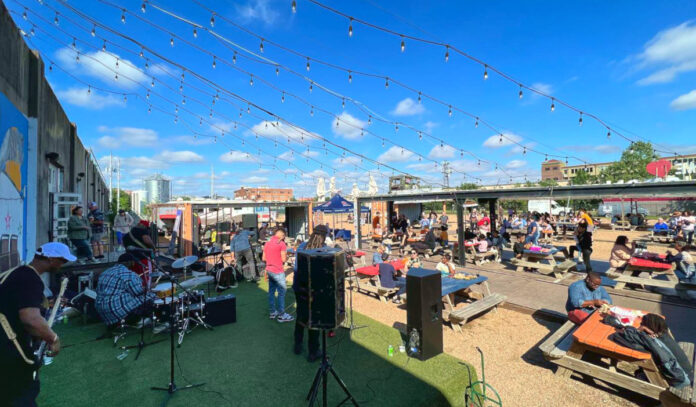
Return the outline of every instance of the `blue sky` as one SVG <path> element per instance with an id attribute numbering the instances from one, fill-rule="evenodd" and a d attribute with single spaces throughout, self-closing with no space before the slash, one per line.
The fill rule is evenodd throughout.
<path id="1" fill-rule="evenodd" d="M 209 25 L 211 14 L 191 0 L 149 3 L 142 14 L 140 0 L 113 0 L 117 8 L 95 1 L 69 2 L 88 16 L 137 41 L 131 43 L 99 26 L 91 37 L 92 23 L 68 10 L 59 0 L 5 2 L 19 26 L 28 32 L 36 25 L 30 44 L 59 66 L 46 75 L 83 140 L 106 167 L 109 152 L 121 159 L 123 188 L 138 188 L 143 177 L 159 171 L 173 178 L 175 194 L 208 194 L 211 165 L 216 169 L 216 194 L 229 195 L 240 185 L 292 186 L 298 196 L 313 195 L 317 177 L 336 177 L 338 186 L 348 193 L 355 182 L 364 191 L 370 172 L 382 187 L 392 170 L 364 161 L 330 144 L 334 143 L 398 169 L 441 184 L 440 168 L 433 161 L 451 161 L 453 184 L 478 178 L 484 183 L 502 183 L 538 178 L 543 154 L 526 153 L 508 140 L 550 155 L 574 156 L 590 162 L 614 160 L 628 144 L 587 117 L 579 127 L 578 114 L 557 104 L 553 113 L 548 99 L 526 92 L 520 100 L 518 86 L 492 73 L 484 80 L 482 67 L 453 52 L 445 63 L 445 48 L 406 40 L 403 54 L 399 38 L 353 23 L 353 37 L 348 37 L 348 20 L 301 0 L 294 15 L 287 0 L 199 1 L 217 13 L 214 28 Z M 657 142 L 662 149 L 681 153 L 696 152 L 696 3 L 692 1 L 649 2 L 645 1 L 587 2 L 571 5 L 552 1 L 444 2 L 359 0 L 351 3 L 325 0 L 346 14 L 410 35 L 450 43 L 523 82 L 596 115 L 631 138 L 641 137 Z M 261 55 L 258 39 L 228 24 L 223 17 L 301 54 L 349 68 L 390 77 L 489 121 L 507 137 L 500 144 L 498 132 L 474 124 L 473 118 L 430 101 L 417 102 L 418 94 L 382 80 L 355 75 L 350 84 L 346 73 L 313 63 L 308 73 L 305 60 L 266 43 Z M 297 125 L 274 126 L 275 118 L 254 107 L 246 114 L 246 105 L 222 93 L 213 106 L 211 82 Z M 220 34 L 222 41 L 200 28 L 193 37 L 192 27 L 156 9 L 156 5 Z M 147 53 L 140 59 L 138 42 L 186 68 L 181 92 L 181 69 Z M 296 75 L 244 57 L 245 49 L 295 71 Z M 368 109 L 381 118 L 404 123 L 400 129 L 373 119 L 368 126 Z M 322 86 L 361 103 L 361 108 L 321 90 Z M 127 12 L 122 24 L 120 7 L 166 29 L 162 32 Z M 283 104 L 280 89 L 300 96 L 315 109 L 287 96 Z M 250 76 L 229 67 L 237 48 L 236 67 L 253 74 L 254 86 L 250 86 Z M 419 136 L 414 129 L 424 130 L 447 144 Z M 172 33 L 201 48 L 195 49 L 177 38 L 171 47 Z M 148 100 L 145 95 L 153 77 L 157 81 Z M 360 136 L 360 127 L 376 134 Z M 21 16 L 25 5 L 29 9 L 26 22 Z M 103 39 L 109 41 L 106 52 L 101 51 Z M 285 146 L 290 135 L 293 155 Z M 193 137 L 192 129 L 209 137 Z M 58 10 L 58 25 L 52 24 Z M 311 93 L 307 79 L 314 81 Z"/>

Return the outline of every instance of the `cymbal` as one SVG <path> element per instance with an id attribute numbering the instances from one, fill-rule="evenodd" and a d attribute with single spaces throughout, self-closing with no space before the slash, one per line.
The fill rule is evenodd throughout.
<path id="1" fill-rule="evenodd" d="M 191 255 L 193 256 L 188 256 L 181 258 L 178 259 L 173 262 L 171 266 L 173 268 L 178 269 L 190 266 L 198 261 L 198 257 Z"/>

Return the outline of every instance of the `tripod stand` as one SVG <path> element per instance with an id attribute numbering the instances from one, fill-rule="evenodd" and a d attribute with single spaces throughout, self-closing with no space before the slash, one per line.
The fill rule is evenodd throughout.
<path id="1" fill-rule="evenodd" d="M 151 387 L 151 390 L 162 391 L 167 391 L 167 396 L 161 406 L 165 406 L 174 394 L 179 391 L 203 386 L 206 383 L 190 384 L 179 388 L 175 383 L 175 328 L 177 321 L 177 316 L 176 307 L 174 299 L 174 289 L 175 285 L 179 286 L 177 280 L 178 280 L 174 275 L 170 274 L 171 287 L 170 320 L 170 380 L 167 387 Z"/>
<path id="2" fill-rule="evenodd" d="M 322 329 L 322 358 L 320 366 L 317 371 L 314 378 L 313 383 L 306 398 L 309 402 L 309 407 L 313 406 L 318 395 L 320 383 L 322 387 L 322 403 L 323 407 L 327 407 L 327 391 L 328 373 L 330 372 L 344 392 L 347 396 L 339 405 L 343 404 L 345 401 L 350 400 L 355 407 L 359 405 L 348 389 L 345 384 L 335 371 L 328 359 L 326 351 L 326 331 Z"/>
<path id="3" fill-rule="evenodd" d="M 121 346 L 120 348 L 121 350 L 138 349 L 134 360 L 138 360 L 139 357 L 143 349 L 147 346 L 162 342 L 165 339 L 162 339 L 150 342 L 145 342 L 144 338 L 145 332 L 145 324 L 143 320 L 140 329 L 140 337 L 139 342 L 135 345 Z M 150 257 L 151 266 L 155 265 L 155 260 L 153 251 L 149 249 L 139 249 L 129 248 L 129 251 L 138 251 L 145 252 L 149 253 Z M 143 295 L 143 304 L 147 301 L 148 294 L 150 291 L 150 286 L 149 275 L 147 282 Z M 130 254 L 134 259 L 138 258 L 132 254 Z M 150 275 L 150 270 L 145 271 Z"/>
<path id="4" fill-rule="evenodd" d="M 366 325 L 360 325 L 356 326 L 354 323 L 353 306 L 353 286 L 352 283 L 349 292 L 349 297 L 350 319 L 350 325 L 346 326 L 349 330 L 352 339 L 352 331 L 367 327 Z M 359 290 L 359 283 L 356 270 L 352 262 L 352 257 L 350 263 L 350 270 L 352 274 L 349 278 L 355 278 L 355 282 Z"/>

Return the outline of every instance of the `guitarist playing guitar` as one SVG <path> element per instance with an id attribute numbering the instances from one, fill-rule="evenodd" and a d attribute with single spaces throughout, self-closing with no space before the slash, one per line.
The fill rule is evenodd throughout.
<path id="1" fill-rule="evenodd" d="M 51 242 L 43 245 L 37 250 L 31 263 L 0 273 L 0 407 L 11 406 L 36 406 L 36 399 L 39 393 L 39 380 L 34 378 L 34 374 L 40 363 L 34 357 L 32 341 L 44 341 L 51 355 L 56 355 L 60 350 L 60 339 L 40 313 L 45 301 L 43 294 L 44 286 L 40 276 L 45 273 L 57 272 L 66 262 L 76 260 L 66 245 L 56 242 Z"/>

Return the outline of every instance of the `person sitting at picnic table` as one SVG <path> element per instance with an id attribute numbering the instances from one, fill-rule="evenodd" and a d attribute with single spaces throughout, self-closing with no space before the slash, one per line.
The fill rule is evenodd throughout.
<path id="1" fill-rule="evenodd" d="M 648 313 L 641 318 L 640 325 L 636 328 L 632 326 L 619 326 L 617 332 L 610 336 L 611 340 L 621 345 L 638 351 L 649 352 L 657 364 L 659 370 L 670 385 L 676 388 L 680 388 L 691 385 L 687 372 L 691 371 L 692 367 L 689 359 L 670 333 L 665 318 L 656 314 Z"/>
<path id="2" fill-rule="evenodd" d="M 455 271 L 455 265 L 451 261 L 451 256 L 446 253 L 442 257 L 441 261 L 437 264 L 436 269 L 438 271 L 444 276 L 454 277 Z"/>
<path id="3" fill-rule="evenodd" d="M 382 258 L 385 253 L 386 249 L 384 245 L 379 245 L 381 246 L 378 246 L 377 250 L 373 255 L 373 259 L 372 264 L 378 264 L 383 262 Z"/>
<path id="4" fill-rule="evenodd" d="M 666 256 L 666 261 L 677 264 L 674 271 L 680 282 L 684 282 L 690 284 L 696 284 L 696 267 L 692 255 L 686 250 L 687 246 L 686 241 L 681 238 L 677 238 L 674 243 L 676 251 L 674 254 L 668 249 Z"/>
<path id="5" fill-rule="evenodd" d="M 653 227 L 653 232 L 655 233 L 662 234 L 666 234 L 669 232 L 670 228 L 668 224 L 664 221 L 664 219 L 660 217 L 657 221 Z"/>
<path id="6" fill-rule="evenodd" d="M 513 244 L 513 253 L 515 258 L 520 259 L 522 258 L 524 253 L 525 247 L 525 236 L 521 234 L 517 235 L 517 240 L 518 241 Z"/>
<path id="7" fill-rule="evenodd" d="M 411 250 L 409 254 L 411 254 L 410 255 L 404 264 L 404 273 L 407 273 L 410 269 L 415 268 L 422 268 L 423 266 L 422 262 L 416 250 Z"/>
<path id="8" fill-rule="evenodd" d="M 601 276 L 595 272 L 588 272 L 586 278 L 575 282 L 570 285 L 568 289 L 568 298 L 565 306 L 569 320 L 577 324 L 581 324 L 595 309 L 599 308 L 604 304 L 612 304 L 611 297 L 601 285 Z"/>
<path id="9" fill-rule="evenodd" d="M 610 267 L 615 269 L 618 271 L 623 271 L 628 263 L 632 256 L 633 250 L 633 244 L 631 249 L 628 246 L 629 241 L 628 237 L 624 235 L 619 235 L 616 239 L 613 247 L 611 251 L 609 263 L 610 263 Z"/>
<path id="10" fill-rule="evenodd" d="M 522 220 L 516 215 L 515 215 L 510 223 L 510 229 L 515 229 L 517 230 L 522 229 Z"/>
<path id="11" fill-rule="evenodd" d="M 430 221 L 426 216 L 425 218 L 425 214 L 421 215 L 423 216 L 419 221 L 420 226 L 421 228 L 426 229 L 430 228 Z"/>
<path id="12" fill-rule="evenodd" d="M 503 233 L 496 230 L 494 230 L 491 234 L 491 244 L 496 248 L 499 253 L 502 253 L 507 241 Z"/>

